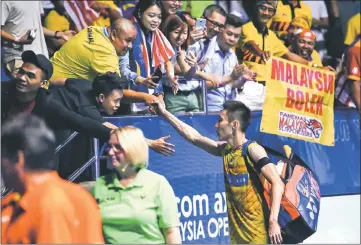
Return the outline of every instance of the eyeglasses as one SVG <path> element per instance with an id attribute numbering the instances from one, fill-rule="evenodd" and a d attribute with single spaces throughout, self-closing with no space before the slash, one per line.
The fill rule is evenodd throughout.
<path id="1" fill-rule="evenodd" d="M 225 27 L 226 26 L 215 21 L 213 21 L 209 19 L 206 17 L 204 17 L 205 19 L 211 23 L 214 28 L 218 28 L 221 32 Z"/>
<path id="2" fill-rule="evenodd" d="M 271 8 L 264 5 L 260 5 L 259 7 L 262 11 L 266 12 L 264 11 L 268 11 L 270 14 L 274 15 L 272 14 L 275 14 L 276 10 L 275 8 Z"/>

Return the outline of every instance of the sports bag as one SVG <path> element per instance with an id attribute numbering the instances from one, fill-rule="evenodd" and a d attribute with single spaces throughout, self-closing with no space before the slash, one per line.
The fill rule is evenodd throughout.
<path id="1" fill-rule="evenodd" d="M 284 234 L 282 234 L 284 243 L 301 243 L 317 231 L 317 227 L 320 208 L 320 203 L 321 197 L 318 178 L 312 170 L 306 165 L 302 159 L 292 152 L 290 146 L 284 146 L 286 156 L 270 148 L 263 146 L 272 161 L 278 165 L 277 169 L 281 170 L 280 176 L 285 185 L 285 190 L 282 199 L 278 221 Z M 247 141 L 243 146 L 242 151 L 250 177 L 255 186 L 261 194 L 263 201 L 267 204 L 265 216 L 268 219 L 271 197 L 271 184 L 265 178 L 262 173 L 257 173 L 247 160 L 246 153 L 249 157 L 248 146 L 255 141 Z"/>

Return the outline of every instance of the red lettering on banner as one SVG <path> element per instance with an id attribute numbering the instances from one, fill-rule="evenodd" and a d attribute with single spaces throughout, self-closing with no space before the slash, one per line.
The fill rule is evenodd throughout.
<path id="1" fill-rule="evenodd" d="M 323 89 L 323 84 L 321 79 L 322 75 L 320 71 L 316 71 L 315 73 L 315 77 L 316 83 L 317 81 L 316 87 L 318 91 L 322 91 Z"/>
<path id="2" fill-rule="evenodd" d="M 326 76 L 328 75 L 324 73 L 323 75 L 324 85 L 324 92 L 331 94 L 333 94 L 334 90 L 333 81 L 334 76 L 330 75 Z"/>
<path id="3" fill-rule="evenodd" d="M 293 84 L 295 85 L 299 85 L 298 76 L 298 67 L 297 65 L 293 65 Z"/>
<path id="4" fill-rule="evenodd" d="M 272 62 L 272 68 L 271 79 L 276 80 L 284 81 L 284 63 L 282 61 L 278 61 L 273 59 Z M 276 76 L 277 74 L 277 78 Z"/>
<path id="5" fill-rule="evenodd" d="M 313 87 L 313 85 L 312 84 L 314 71 L 309 69 L 307 69 L 307 73 L 309 88 L 312 89 Z"/>
<path id="6" fill-rule="evenodd" d="M 287 90 L 287 94 L 286 105 L 284 105 L 288 108 L 293 108 L 294 102 L 293 97 L 294 99 L 294 91 L 292 89 L 288 88 Z"/>
<path id="7" fill-rule="evenodd" d="M 307 87 L 308 87 L 307 83 L 307 79 L 306 70 L 304 66 L 303 68 L 302 66 L 301 71 L 300 86 Z"/>
<path id="8" fill-rule="evenodd" d="M 316 115 L 321 115 L 322 117 L 322 111 L 323 101 L 323 97 L 318 95 L 317 101 L 316 104 Z"/>
<path id="9" fill-rule="evenodd" d="M 286 65 L 286 81 L 287 83 L 291 83 L 292 85 L 292 73 L 291 66 L 288 62 Z"/>
<path id="10" fill-rule="evenodd" d="M 293 108 L 299 111 L 302 111 L 311 113 L 316 115 L 320 115 L 322 116 L 323 97 L 319 95 L 315 94 L 311 94 L 307 92 L 304 92 L 300 90 L 295 91 L 289 88 L 287 90 L 287 96 L 286 100 L 285 107 L 289 108 Z M 316 104 L 316 108 L 315 110 L 315 106 Z"/>
<path id="11" fill-rule="evenodd" d="M 296 101 L 294 106 L 297 110 L 301 111 L 303 108 L 303 106 L 304 96 L 302 91 L 296 91 Z"/>

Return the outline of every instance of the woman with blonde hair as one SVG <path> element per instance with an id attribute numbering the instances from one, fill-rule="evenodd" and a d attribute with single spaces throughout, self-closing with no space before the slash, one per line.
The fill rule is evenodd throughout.
<path id="1" fill-rule="evenodd" d="M 104 238 L 106 243 L 119 244 L 146 244 L 150 243 L 165 244 L 180 244 L 179 219 L 175 195 L 171 186 L 164 176 L 160 175 L 149 170 L 147 170 L 149 153 L 148 145 L 142 131 L 135 127 L 127 126 L 122 128 L 114 129 L 111 133 L 108 145 L 108 160 L 111 164 L 113 168 L 113 173 L 99 178 L 96 182 L 92 192 L 99 206 L 101 212 Z"/>

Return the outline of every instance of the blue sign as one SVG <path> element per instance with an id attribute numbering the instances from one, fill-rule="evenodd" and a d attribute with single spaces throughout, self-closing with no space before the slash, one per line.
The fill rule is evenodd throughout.
<path id="1" fill-rule="evenodd" d="M 147 138 L 154 139 L 171 134 L 170 142 L 176 145 L 176 153 L 172 156 L 166 157 L 151 151 L 149 167 L 152 170 L 165 176 L 171 184 L 177 197 L 179 213 L 182 223 L 180 229 L 183 243 L 229 243 L 229 230 L 224 189 L 224 179 L 222 158 L 213 156 L 191 144 L 179 135 L 165 119 L 157 116 L 137 117 L 107 118 L 109 122 L 119 126 L 132 125 L 141 129 Z M 283 146 L 287 145 L 311 167 L 317 175 L 320 182 L 321 196 L 327 196 L 360 193 L 360 124 L 359 115 L 356 110 L 335 110 L 335 147 L 330 147 L 286 137 L 277 136 L 260 132 L 261 112 L 254 112 L 252 116 L 252 123 L 246 134 L 248 139 L 254 140 L 279 152 L 283 152 Z M 198 130 L 203 135 L 213 139 L 218 140 L 214 126 L 218 119 L 218 115 L 195 115 L 193 116 L 178 116 L 181 120 Z"/>

